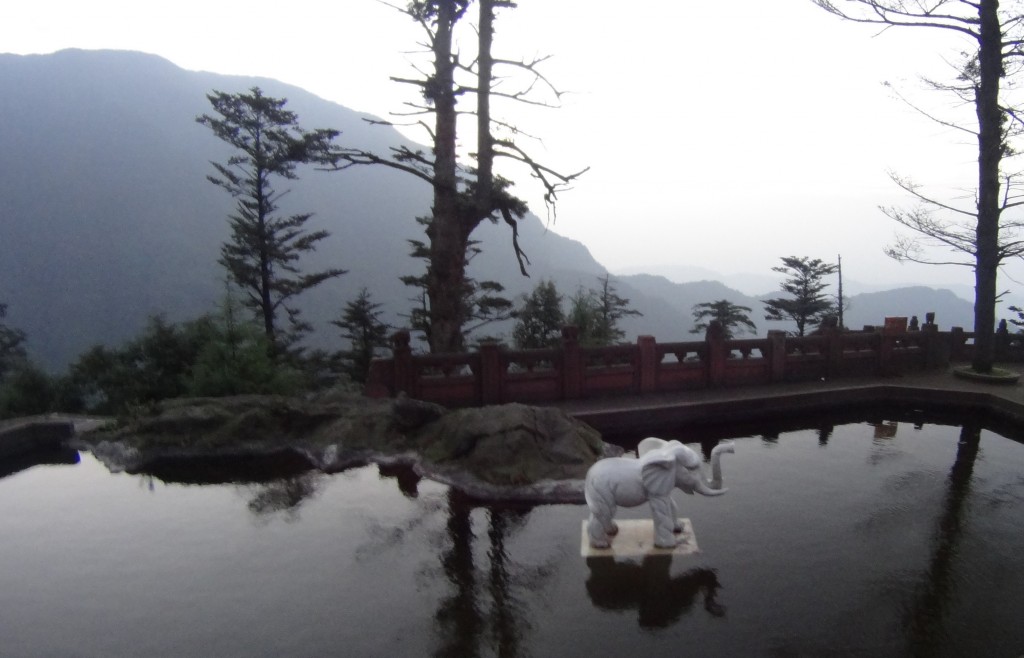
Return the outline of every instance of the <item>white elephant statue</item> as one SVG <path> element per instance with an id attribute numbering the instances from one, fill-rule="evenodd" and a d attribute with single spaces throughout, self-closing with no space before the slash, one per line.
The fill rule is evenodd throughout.
<path id="1" fill-rule="evenodd" d="M 719 496 L 728 490 L 722 487 L 720 459 L 723 452 L 734 453 L 734 445 L 731 441 L 719 443 L 711 452 L 712 480 L 705 479 L 701 469 L 701 458 L 695 451 L 676 440 L 668 441 L 652 437 L 642 440 L 638 446 L 638 458 L 621 457 L 598 460 L 588 471 L 585 482 L 585 498 L 590 511 L 588 534 L 590 545 L 594 548 L 608 548 L 613 535 L 619 531 L 613 519 L 617 507 L 635 507 L 649 501 L 655 532 L 655 547 L 672 548 L 678 543 L 674 533 L 681 532 L 677 508 L 671 494 L 676 487 L 691 495 L 695 492 L 708 496 Z"/>

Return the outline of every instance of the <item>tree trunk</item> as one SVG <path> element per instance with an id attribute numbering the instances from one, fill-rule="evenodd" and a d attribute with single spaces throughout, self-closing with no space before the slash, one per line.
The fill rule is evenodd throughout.
<path id="1" fill-rule="evenodd" d="M 494 13 L 493 0 L 479 0 L 479 30 L 477 105 L 477 138 L 478 142 L 477 155 L 478 164 L 477 181 L 477 211 L 481 219 L 491 214 L 493 183 L 493 143 L 490 132 L 490 89 L 493 67 L 493 58 L 491 53 L 494 31 Z"/>
<path id="2" fill-rule="evenodd" d="M 433 214 L 427 233 L 430 240 L 427 291 L 430 302 L 430 349 L 432 353 L 461 352 L 463 345 L 461 329 L 466 243 L 460 221 L 457 175 L 456 142 L 456 98 L 454 84 L 454 61 L 452 55 L 452 32 L 457 15 L 453 0 L 442 0 L 438 5 L 438 27 L 432 46 L 435 59 L 433 84 L 429 87 L 435 111 L 434 188 Z"/>
<path id="3" fill-rule="evenodd" d="M 271 295 L 271 269 L 266 222 L 267 215 L 269 214 L 265 180 L 265 173 L 262 167 L 257 167 L 256 175 L 257 187 L 256 191 L 259 252 L 260 281 L 259 286 L 260 302 L 265 334 L 271 347 L 276 347 L 276 332 L 273 302 Z M 257 147 L 260 140 L 257 136 Z"/>
<path id="4" fill-rule="evenodd" d="M 991 372 L 994 359 L 995 308 L 999 259 L 999 171 L 1002 149 L 1002 113 L 999 106 L 999 86 L 1002 75 L 1001 32 L 998 14 L 998 0 L 981 0 L 979 7 L 980 26 L 979 53 L 980 80 L 976 95 L 976 110 L 979 123 L 978 141 L 979 147 L 978 167 L 979 173 L 976 241 L 974 330 L 975 334 L 975 354 L 972 366 L 977 372 Z"/>

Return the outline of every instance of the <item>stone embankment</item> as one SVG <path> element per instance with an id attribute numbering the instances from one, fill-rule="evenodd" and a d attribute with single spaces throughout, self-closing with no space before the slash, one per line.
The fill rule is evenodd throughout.
<path id="1" fill-rule="evenodd" d="M 142 472 L 163 460 L 210 456 L 275 454 L 287 449 L 303 456 L 313 468 L 335 473 L 360 463 L 410 464 L 418 474 L 450 485 L 477 499 L 534 502 L 583 502 L 583 478 L 594 461 L 618 450 L 604 443 L 597 431 L 557 409 L 515 404 L 449 411 L 441 406 L 400 397 L 393 400 L 371 400 L 358 396 L 333 395 L 306 400 L 271 396 L 249 396 L 165 401 L 146 415 L 122 423 L 81 434 L 71 444 L 89 450 L 113 471 Z"/>
<path id="2" fill-rule="evenodd" d="M 74 420 L 58 416 L 35 416 L 33 417 L 19 418 L 0 422 L 0 459 L 7 459 L 34 452 L 58 449 L 75 435 L 76 429 Z"/>

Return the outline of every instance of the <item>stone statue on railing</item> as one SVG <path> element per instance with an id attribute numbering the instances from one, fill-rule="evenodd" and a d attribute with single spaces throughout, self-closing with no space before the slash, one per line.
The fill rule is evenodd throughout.
<path id="1" fill-rule="evenodd" d="M 712 479 L 707 481 L 701 469 L 701 458 L 695 451 L 678 441 L 666 441 L 653 437 L 642 440 L 638 447 L 639 458 L 619 457 L 599 460 L 588 471 L 585 482 L 585 498 L 590 511 L 587 532 L 591 548 L 608 548 L 618 528 L 613 519 L 617 507 L 636 507 L 646 502 L 650 504 L 655 534 L 654 545 L 659 548 L 672 548 L 678 543 L 675 534 L 682 531 L 675 502 L 672 498 L 673 489 L 678 488 L 691 495 L 695 492 L 708 496 L 719 496 L 727 491 L 722 485 L 720 458 L 723 452 L 735 452 L 732 441 L 719 444 L 711 452 Z"/>

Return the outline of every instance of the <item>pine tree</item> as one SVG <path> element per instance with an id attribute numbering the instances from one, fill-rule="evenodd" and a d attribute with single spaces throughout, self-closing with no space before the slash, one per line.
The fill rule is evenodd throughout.
<path id="1" fill-rule="evenodd" d="M 756 324 L 749 318 L 748 313 L 752 312 L 752 308 L 734 304 L 724 299 L 713 302 L 700 303 L 693 306 L 693 316 L 696 324 L 690 333 L 698 334 L 706 331 L 710 321 L 717 321 L 721 323 L 727 339 L 733 338 L 735 334 L 734 329 L 739 329 L 739 334 L 748 329 L 751 333 L 756 333 Z"/>
<path id="2" fill-rule="evenodd" d="M 324 230 L 309 232 L 304 228 L 312 213 L 283 216 L 278 214 L 280 198 L 288 191 L 276 191 L 271 184 L 272 178 L 296 179 L 297 164 L 330 164 L 335 162 L 333 140 L 339 133 L 333 130 L 319 129 L 308 132 L 299 127 L 296 114 L 283 108 L 287 100 L 265 96 L 257 86 L 248 93 L 232 94 L 216 91 L 207 96 L 218 116 L 202 115 L 196 121 L 210 128 L 217 137 L 236 148 L 238 152 L 223 163 L 212 163 L 218 174 L 206 177 L 237 199 L 235 212 L 229 218 L 232 238 L 222 246 L 220 262 L 226 269 L 230 278 L 247 296 L 245 302 L 261 321 L 267 338 L 280 353 L 311 327 L 298 319 L 298 310 L 289 304 L 293 297 L 327 280 L 344 274 L 346 270 L 332 269 L 303 274 L 298 264 L 300 257 L 315 250 L 317 243 L 330 235 Z M 290 327 L 285 332 L 278 321 L 281 311 L 287 315 Z"/>
<path id="3" fill-rule="evenodd" d="M 630 300 L 619 296 L 608 274 L 599 277 L 600 289 L 579 289 L 570 299 L 570 308 L 566 318 L 568 324 L 576 326 L 579 331 L 579 340 L 582 345 L 591 346 L 607 346 L 621 342 L 625 335 L 619 324 L 622 319 L 628 316 L 642 316 L 642 313 L 630 307 Z"/>
<path id="4" fill-rule="evenodd" d="M 557 346 L 565 320 L 561 309 L 562 297 L 558 292 L 552 280 L 542 280 L 528 296 L 523 295 L 523 304 L 516 312 L 517 322 L 513 330 L 513 337 L 516 347 L 520 349 L 533 349 Z"/>
<path id="5" fill-rule="evenodd" d="M 619 321 L 628 316 L 642 316 L 640 312 L 629 307 L 629 299 L 620 297 L 611 282 L 610 275 L 606 274 L 599 278 L 600 288 L 594 292 L 595 310 L 595 321 L 591 335 L 593 342 L 598 345 L 611 345 L 621 342 L 625 336 L 625 332 L 620 328 Z"/>
<path id="6" fill-rule="evenodd" d="M 834 302 L 823 292 L 827 285 L 821 279 L 836 272 L 838 266 L 825 263 L 819 259 L 800 257 L 782 257 L 783 265 L 771 269 L 788 276 L 781 284 L 781 289 L 792 296 L 791 298 L 775 298 L 764 300 L 766 314 L 765 319 L 769 321 L 778 321 L 791 320 L 796 323 L 798 336 L 804 336 L 807 325 L 818 323 L 826 316 L 834 313 Z"/>
<path id="7" fill-rule="evenodd" d="M 360 291 L 356 299 L 347 303 L 339 320 L 331 321 L 336 326 L 343 329 L 342 337 L 350 342 L 350 350 L 343 353 L 346 371 L 355 382 L 366 382 L 370 364 L 380 348 L 388 347 L 388 333 L 392 327 L 380 320 L 381 304 L 372 302 L 369 291 L 364 287 Z"/>

